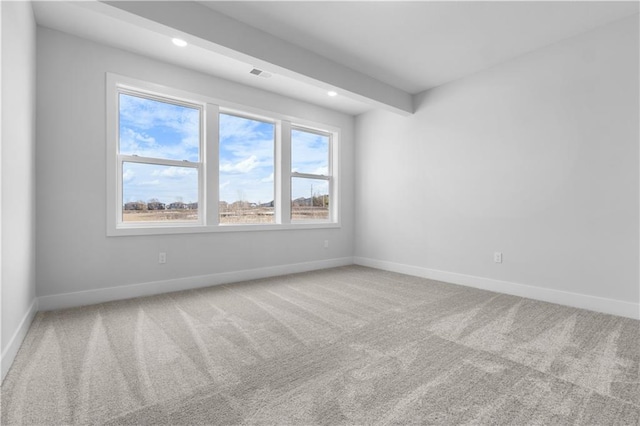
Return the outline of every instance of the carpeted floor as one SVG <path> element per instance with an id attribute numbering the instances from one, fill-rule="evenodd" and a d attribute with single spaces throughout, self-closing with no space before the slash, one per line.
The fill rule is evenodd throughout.
<path id="1" fill-rule="evenodd" d="M 640 321 L 611 316 L 356 266 L 339 268 L 39 314 L 2 386 L 2 424 L 303 424 L 537 424 L 638 425 L 640 421 Z"/>

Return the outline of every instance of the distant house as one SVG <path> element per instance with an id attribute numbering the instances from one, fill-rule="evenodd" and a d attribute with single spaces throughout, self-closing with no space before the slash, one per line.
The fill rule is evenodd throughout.
<path id="1" fill-rule="evenodd" d="M 146 210 L 147 208 L 147 204 L 141 201 L 138 201 L 134 202 L 128 202 L 124 204 L 124 210 L 130 210 L 128 211 L 135 210 L 133 211 Z"/>
<path id="2" fill-rule="evenodd" d="M 197 210 L 198 208 L 198 203 L 196 202 L 192 202 L 194 203 L 189 203 L 187 204 L 187 208 L 191 210 Z"/>
<path id="3" fill-rule="evenodd" d="M 162 203 L 158 201 L 149 201 L 151 202 L 147 203 L 147 209 L 150 210 L 165 210 L 166 206 L 165 203 Z"/>
<path id="4" fill-rule="evenodd" d="M 173 202 L 168 205 L 168 209 L 173 210 L 187 209 L 188 208 L 186 203 L 182 202 Z"/>

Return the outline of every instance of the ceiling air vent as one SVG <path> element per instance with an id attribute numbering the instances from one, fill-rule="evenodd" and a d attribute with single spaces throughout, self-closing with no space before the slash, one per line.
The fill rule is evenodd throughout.
<path id="1" fill-rule="evenodd" d="M 263 78 L 269 78 L 273 75 L 265 71 L 255 68 L 253 68 L 249 73 L 254 75 L 259 76 Z"/>

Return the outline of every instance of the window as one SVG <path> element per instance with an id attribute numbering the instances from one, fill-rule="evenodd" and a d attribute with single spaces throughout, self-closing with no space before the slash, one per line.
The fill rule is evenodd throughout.
<path id="1" fill-rule="evenodd" d="M 275 125 L 271 123 L 229 114 L 219 113 L 219 222 L 223 224 L 262 223 L 274 223 L 274 187 L 275 157 L 274 153 L 275 145 Z"/>
<path id="2" fill-rule="evenodd" d="M 200 160 L 201 142 L 201 108 L 197 105 L 182 103 L 166 98 L 157 98 L 121 90 L 118 94 L 118 158 L 120 201 L 119 224 L 146 222 L 166 223 L 185 222 L 202 222 L 198 207 L 200 203 L 199 176 L 202 172 L 202 164 Z"/>
<path id="3" fill-rule="evenodd" d="M 291 179 L 291 221 L 302 220 L 328 220 L 330 216 L 330 173 L 329 169 L 330 161 L 331 134 L 316 132 L 299 128 L 291 128 L 291 156 L 292 160 Z"/>
<path id="4" fill-rule="evenodd" d="M 147 234 L 285 229 L 339 226 L 337 205 L 336 146 L 339 130 L 331 127 L 289 118 L 248 107 L 240 107 L 195 94 L 139 81 L 126 77 L 107 74 L 107 134 L 108 160 L 107 175 L 108 235 L 142 235 Z"/>

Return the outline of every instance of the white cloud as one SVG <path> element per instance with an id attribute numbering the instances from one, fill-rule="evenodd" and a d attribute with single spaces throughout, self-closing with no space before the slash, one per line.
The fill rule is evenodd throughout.
<path id="1" fill-rule="evenodd" d="M 120 95 L 120 110 L 121 138 L 120 142 L 121 152 L 150 157 L 197 161 L 200 136 L 200 110 L 127 95 Z"/>
<path id="2" fill-rule="evenodd" d="M 312 174 L 328 176 L 328 167 L 324 166 L 320 167 L 319 167 L 312 172 Z"/>
<path id="3" fill-rule="evenodd" d="M 256 156 L 252 155 L 244 160 L 234 164 L 227 163 L 220 165 L 220 171 L 224 172 L 228 172 L 247 173 L 254 169 L 259 165 L 259 161 L 258 161 Z"/>
<path id="4" fill-rule="evenodd" d="M 137 132 L 130 128 L 126 127 L 127 128 L 123 128 L 124 132 L 120 139 L 124 139 L 137 146 L 136 142 L 140 142 L 149 145 L 155 144 L 155 138 L 145 133 L 141 133 Z"/>
<path id="5" fill-rule="evenodd" d="M 123 202 L 140 200 L 147 201 L 151 199 L 157 199 L 164 203 L 169 203 L 175 201 L 181 196 L 185 202 L 191 202 L 198 201 L 197 169 L 178 167 L 171 167 L 138 163 L 125 163 L 125 167 L 123 171 L 123 176 L 133 176 L 132 180 L 123 184 Z M 163 176 L 163 173 L 176 176 L 172 177 Z"/>
<path id="6" fill-rule="evenodd" d="M 134 173 L 131 169 L 126 169 L 128 170 L 125 170 L 122 177 L 122 181 L 125 183 L 129 182 L 134 179 L 135 175 L 135 171 Z"/>
<path id="7" fill-rule="evenodd" d="M 271 173 L 270 175 L 262 179 L 261 178 L 261 182 L 266 183 L 275 181 L 274 180 L 274 173 Z"/>
<path id="8" fill-rule="evenodd" d="M 219 128 L 220 128 L 220 140 L 232 139 L 237 141 L 242 140 L 254 140 L 264 133 L 264 130 L 260 130 L 261 127 L 264 127 L 265 123 L 258 121 L 226 114 L 220 114 Z M 272 125 L 270 129 L 274 129 Z"/>
<path id="9" fill-rule="evenodd" d="M 220 183 L 219 188 L 222 189 L 226 188 L 226 187 L 232 182 L 227 180 L 227 181 L 223 182 L 225 183 Z"/>
<path id="10" fill-rule="evenodd" d="M 178 178 L 186 176 L 190 176 L 196 173 L 196 170 L 191 168 L 173 167 L 168 167 L 161 170 L 154 170 L 152 174 L 154 176 L 158 176 L 172 178 Z"/>

